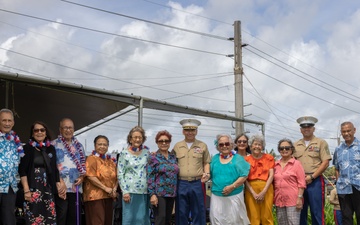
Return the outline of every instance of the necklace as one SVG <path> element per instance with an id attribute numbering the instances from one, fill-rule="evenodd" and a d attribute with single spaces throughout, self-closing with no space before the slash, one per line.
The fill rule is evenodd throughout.
<path id="1" fill-rule="evenodd" d="M 148 149 L 146 150 L 150 149 L 148 147 L 144 145 L 140 145 L 138 148 L 130 146 L 130 149 L 135 152 L 138 152 L 142 150 L 143 149 Z"/>
<path id="2" fill-rule="evenodd" d="M 51 143 L 49 140 L 46 140 L 46 142 L 39 142 L 41 143 L 31 140 L 30 138 L 29 143 L 32 147 L 37 147 L 39 148 L 44 147 L 48 147 L 52 144 Z"/>
<path id="3" fill-rule="evenodd" d="M 225 154 L 220 153 L 220 157 L 223 159 L 227 159 L 231 157 L 235 154 L 237 153 L 233 150 L 227 155 L 223 155 Z"/>
<path id="4" fill-rule="evenodd" d="M 72 160 L 75 163 L 80 175 L 85 175 L 86 172 L 86 166 L 85 166 L 85 155 L 81 145 L 75 137 L 72 137 L 72 141 L 76 150 L 76 152 L 71 151 L 71 148 L 63 136 L 60 135 L 58 137 L 66 149 Z M 78 160 L 75 153 L 78 152 L 80 157 L 80 160 Z"/>
<path id="5" fill-rule="evenodd" d="M 115 164 L 116 162 L 116 158 L 111 156 L 110 154 L 101 154 L 97 153 L 94 149 L 92 152 L 92 155 L 102 158 L 103 160 L 107 159 L 111 159 Z"/>
<path id="6" fill-rule="evenodd" d="M 14 142 L 17 149 L 17 151 L 20 157 L 23 157 L 25 155 L 24 152 L 22 144 L 19 137 L 18 136 L 15 132 L 11 130 L 9 133 L 5 133 L 5 134 L 0 131 L 0 136 L 5 136 L 5 140 L 6 139 L 11 142 L 12 141 Z"/>

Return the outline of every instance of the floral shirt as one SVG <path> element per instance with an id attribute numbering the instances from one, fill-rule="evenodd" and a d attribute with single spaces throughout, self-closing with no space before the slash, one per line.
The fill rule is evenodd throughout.
<path id="1" fill-rule="evenodd" d="M 119 184 L 124 195 L 128 193 L 141 194 L 148 194 L 147 181 L 147 173 L 146 168 L 148 160 L 149 155 L 149 151 L 146 149 L 142 149 L 142 152 L 137 156 L 130 153 L 128 149 L 124 149 L 126 150 L 121 151 L 119 156 L 118 163 L 118 176 Z"/>
<path id="2" fill-rule="evenodd" d="M 335 150 L 333 163 L 335 167 L 335 169 L 339 171 L 339 177 L 336 184 L 337 192 L 339 194 L 352 194 L 352 186 L 358 190 L 360 190 L 360 144 L 359 139 L 355 138 L 352 144 L 349 146 L 343 141 Z"/>
<path id="3" fill-rule="evenodd" d="M 17 146 L 15 142 L 12 140 L 10 141 L 6 139 L 5 134 L 4 134 L 0 132 L 0 193 L 8 193 L 10 185 L 15 193 L 18 189 L 17 186 L 19 181 L 18 168 L 20 161 L 20 157 L 17 150 Z"/>
<path id="4" fill-rule="evenodd" d="M 52 141 L 52 146 L 53 144 L 56 150 L 57 160 L 57 164 L 61 179 L 65 182 L 67 188 L 67 192 L 76 193 L 76 186 L 73 184 L 76 183 L 76 179 L 81 175 L 78 169 L 73 157 L 75 157 L 75 160 L 78 160 L 79 165 L 83 167 L 84 171 L 86 171 L 85 164 L 85 152 L 83 146 L 73 138 L 71 146 L 69 144 L 70 150 L 73 154 L 72 155 L 64 145 L 60 135 L 59 138 Z M 82 191 L 80 185 L 80 193 Z"/>
<path id="5" fill-rule="evenodd" d="M 151 154 L 149 158 L 148 166 L 147 170 L 148 174 L 148 191 L 150 196 L 154 194 L 158 196 L 167 197 L 176 197 L 177 176 L 179 172 L 179 168 L 177 164 L 176 156 L 174 154 L 168 153 L 168 159 L 158 150 L 155 154 Z"/>

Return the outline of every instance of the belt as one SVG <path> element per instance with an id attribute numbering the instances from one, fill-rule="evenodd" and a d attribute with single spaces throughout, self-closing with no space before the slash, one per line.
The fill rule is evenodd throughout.
<path id="1" fill-rule="evenodd" d="M 202 176 L 191 177 L 179 176 L 179 180 L 183 180 L 191 182 L 190 181 L 200 180 L 202 177 Z"/>

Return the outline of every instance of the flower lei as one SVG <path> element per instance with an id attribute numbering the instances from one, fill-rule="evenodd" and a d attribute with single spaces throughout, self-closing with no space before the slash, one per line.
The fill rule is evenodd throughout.
<path id="1" fill-rule="evenodd" d="M 45 141 L 47 142 L 41 142 L 39 143 L 30 139 L 29 142 L 29 144 L 33 147 L 41 147 L 39 148 L 44 147 L 49 147 L 51 144 L 52 143 L 48 140 Z"/>
<path id="2" fill-rule="evenodd" d="M 73 143 L 74 141 L 74 146 L 80 156 L 80 162 L 78 159 L 75 154 L 71 150 L 71 148 L 63 136 L 59 135 L 58 138 L 62 143 L 67 150 L 67 151 L 71 158 L 74 163 L 75 163 L 80 175 L 84 175 L 86 174 L 85 157 L 84 151 L 82 151 L 82 147 L 81 145 L 75 137 L 72 138 Z"/>
<path id="3" fill-rule="evenodd" d="M 0 131 L 0 136 L 5 136 L 5 140 L 6 139 L 9 141 L 14 141 L 15 145 L 16 145 L 17 151 L 20 157 L 23 157 L 25 155 L 24 152 L 22 144 L 19 137 L 18 136 L 15 132 L 11 130 L 9 133 L 5 133 L 5 134 Z"/>
<path id="4" fill-rule="evenodd" d="M 100 154 L 94 150 L 92 151 L 92 155 L 99 157 L 105 160 L 106 159 L 111 159 L 115 164 L 116 162 L 116 158 L 111 156 L 110 154 Z"/>
<path id="5" fill-rule="evenodd" d="M 237 153 L 233 150 L 227 155 L 222 155 L 224 154 L 220 153 L 220 157 L 224 159 L 227 159 L 231 157 L 235 154 Z"/>
<path id="6" fill-rule="evenodd" d="M 140 150 L 145 149 L 149 150 L 149 148 L 148 147 L 144 145 L 140 145 L 138 148 L 130 146 L 129 148 L 133 151 L 136 152 L 142 151 Z"/>

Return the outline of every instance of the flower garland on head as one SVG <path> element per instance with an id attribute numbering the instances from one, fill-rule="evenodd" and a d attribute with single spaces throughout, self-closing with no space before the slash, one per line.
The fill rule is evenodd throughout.
<path id="1" fill-rule="evenodd" d="M 223 155 L 225 154 L 220 153 L 220 157 L 223 159 L 227 159 L 231 157 L 236 154 L 236 151 L 232 150 L 228 155 Z"/>
<path id="2" fill-rule="evenodd" d="M 111 159 L 116 165 L 116 158 L 111 156 L 110 154 L 100 154 L 94 150 L 92 151 L 92 155 L 99 157 L 105 160 L 106 159 Z"/>
<path id="3" fill-rule="evenodd" d="M 5 134 L 0 131 L 0 136 L 5 136 L 5 140 L 6 139 L 9 141 L 14 141 L 15 145 L 16 145 L 17 151 L 20 157 L 23 157 L 25 155 L 24 152 L 22 144 L 19 137 L 18 136 L 15 132 L 11 130 L 9 133 L 5 133 Z"/>
<path id="4" fill-rule="evenodd" d="M 39 147 L 37 148 L 45 147 L 49 147 L 51 144 L 52 143 L 48 140 L 45 141 L 47 142 L 41 142 L 39 143 L 30 139 L 29 142 L 29 144 L 33 147 Z"/>
<path id="5" fill-rule="evenodd" d="M 58 138 L 62 143 L 66 149 L 72 160 L 75 163 L 80 175 L 84 175 L 86 174 L 85 157 L 84 151 L 82 151 L 82 146 L 75 137 L 72 137 L 72 141 L 74 142 L 74 146 L 77 152 L 79 153 L 80 157 L 80 161 L 79 161 L 74 152 L 71 151 L 71 148 L 63 136 L 59 135 Z"/>
<path id="6" fill-rule="evenodd" d="M 142 149 L 146 149 L 149 150 L 149 148 L 148 147 L 144 145 L 140 145 L 138 148 L 130 146 L 130 149 L 135 152 L 138 152 L 142 150 Z"/>

